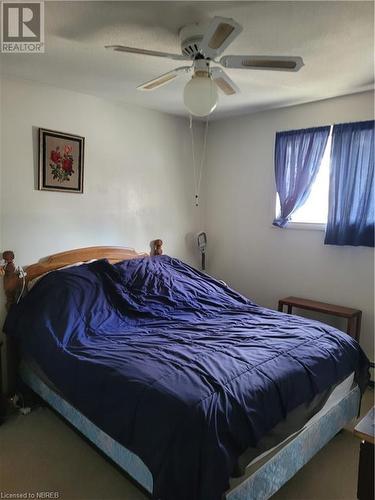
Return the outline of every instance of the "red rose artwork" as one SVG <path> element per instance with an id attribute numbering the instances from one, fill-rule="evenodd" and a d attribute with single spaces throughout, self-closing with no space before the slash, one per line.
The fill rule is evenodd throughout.
<path id="1" fill-rule="evenodd" d="M 66 145 L 65 144 L 63 154 L 61 154 L 59 145 L 53 151 L 52 149 L 50 156 L 50 161 L 49 163 L 54 180 L 57 180 L 62 183 L 70 180 L 71 175 L 74 173 L 73 164 L 74 160 L 72 154 L 73 150 L 72 146 Z"/>
<path id="2" fill-rule="evenodd" d="M 39 169 L 38 188 L 41 190 L 65 192 L 78 193 L 83 193 L 83 183 L 84 157 L 85 137 L 52 130 L 39 128 Z"/>

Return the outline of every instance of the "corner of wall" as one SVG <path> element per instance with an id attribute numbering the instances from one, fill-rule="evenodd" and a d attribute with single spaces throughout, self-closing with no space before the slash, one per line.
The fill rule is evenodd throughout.
<path id="1" fill-rule="evenodd" d="M 2 193 L 3 179 L 3 162 L 2 153 L 3 149 L 2 138 L 3 118 L 2 107 L 2 85 L 3 87 L 1 59 L 0 62 L 0 256 L 3 249 L 3 197 Z M 5 340 L 4 335 L 2 331 L 2 326 L 4 321 L 5 315 L 5 301 L 2 283 L 2 279 L 0 277 L 0 342 Z M 5 350 L 4 345 L 2 350 L 1 348 L 2 357 L 2 361 L 1 365 L 3 369 L 2 379 L 3 381 L 3 387 L 4 388 L 0 387 L 0 391 L 5 390 L 6 384 L 5 354 Z"/>

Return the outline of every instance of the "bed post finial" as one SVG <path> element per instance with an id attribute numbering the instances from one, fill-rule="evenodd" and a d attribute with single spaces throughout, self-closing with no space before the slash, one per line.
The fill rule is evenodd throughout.
<path id="1" fill-rule="evenodd" d="M 163 254 L 163 250 L 162 248 L 163 242 L 161 239 L 157 239 L 152 241 L 151 242 L 151 253 L 150 251 L 151 256 L 159 256 Z"/>
<path id="2" fill-rule="evenodd" d="M 13 251 L 8 250 L 3 252 L 2 257 L 5 261 L 6 263 L 5 267 L 9 265 L 11 266 L 13 265 L 14 267 L 14 262 L 15 256 Z"/>
<path id="3" fill-rule="evenodd" d="M 14 262 L 15 256 L 13 251 L 8 250 L 3 252 L 2 257 L 5 262 L 1 268 L 2 272 L 0 274 L 6 277 L 13 274 L 15 271 L 15 266 Z"/>
<path id="4" fill-rule="evenodd" d="M 7 309 L 14 303 L 15 299 L 15 292 L 18 286 L 19 278 L 16 272 L 16 267 L 14 263 L 15 256 L 13 251 L 8 250 L 3 252 L 2 257 L 5 262 L 3 266 L 0 267 L 1 272 L 0 273 L 4 278 L 4 289 L 6 297 L 6 305 Z"/>

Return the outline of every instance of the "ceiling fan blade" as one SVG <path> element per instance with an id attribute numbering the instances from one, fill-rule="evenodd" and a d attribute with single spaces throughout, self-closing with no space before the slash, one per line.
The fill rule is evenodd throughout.
<path id="1" fill-rule="evenodd" d="M 229 45 L 242 31 L 242 26 L 232 19 L 231 18 L 215 17 L 210 23 L 199 46 L 200 52 L 207 58 L 213 59 L 222 53 Z"/>
<path id="2" fill-rule="evenodd" d="M 220 64 L 226 68 L 236 68 L 256 70 L 290 71 L 295 72 L 300 70 L 304 64 L 302 57 L 296 56 L 297 57 L 279 56 L 249 56 L 230 55 L 220 58 Z"/>
<path id="3" fill-rule="evenodd" d="M 104 47 L 107 49 L 111 49 L 118 52 L 123 52 L 128 53 L 145 55 L 159 57 L 166 58 L 174 60 L 190 60 L 190 58 L 184 55 L 180 54 L 173 54 L 162 52 L 150 50 L 124 46 L 120 45 L 108 45 Z"/>
<path id="4" fill-rule="evenodd" d="M 176 78 L 180 73 L 185 72 L 189 72 L 192 68 L 189 66 L 183 66 L 185 67 L 180 67 L 161 75 L 158 77 L 142 84 L 137 87 L 138 90 L 148 91 L 155 90 L 169 83 Z"/>
<path id="5" fill-rule="evenodd" d="M 213 80 L 223 93 L 227 95 L 233 95 L 239 93 L 239 89 L 229 76 L 219 67 L 216 67 L 211 69 L 211 75 Z"/>

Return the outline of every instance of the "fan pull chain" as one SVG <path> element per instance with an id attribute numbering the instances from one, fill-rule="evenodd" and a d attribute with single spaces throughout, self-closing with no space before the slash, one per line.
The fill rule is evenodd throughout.
<path id="1" fill-rule="evenodd" d="M 194 174 L 195 196 L 195 206 L 198 207 L 199 205 L 199 198 L 202 176 L 203 169 L 206 156 L 206 149 L 207 141 L 208 127 L 209 117 L 207 116 L 205 124 L 205 129 L 204 136 L 203 147 L 199 169 L 198 171 L 196 159 L 195 145 L 193 127 L 193 121 L 191 113 L 190 115 L 189 127 L 191 132 L 192 152 L 193 168 Z"/>
<path id="2" fill-rule="evenodd" d="M 195 150 L 195 146 L 193 130 L 193 121 L 191 113 L 189 116 L 189 125 L 191 137 L 192 149 L 192 154 L 193 168 L 194 178 L 195 198 L 195 206 L 198 207 L 199 205 L 199 196 L 197 192 L 197 176 L 196 167 Z"/>

